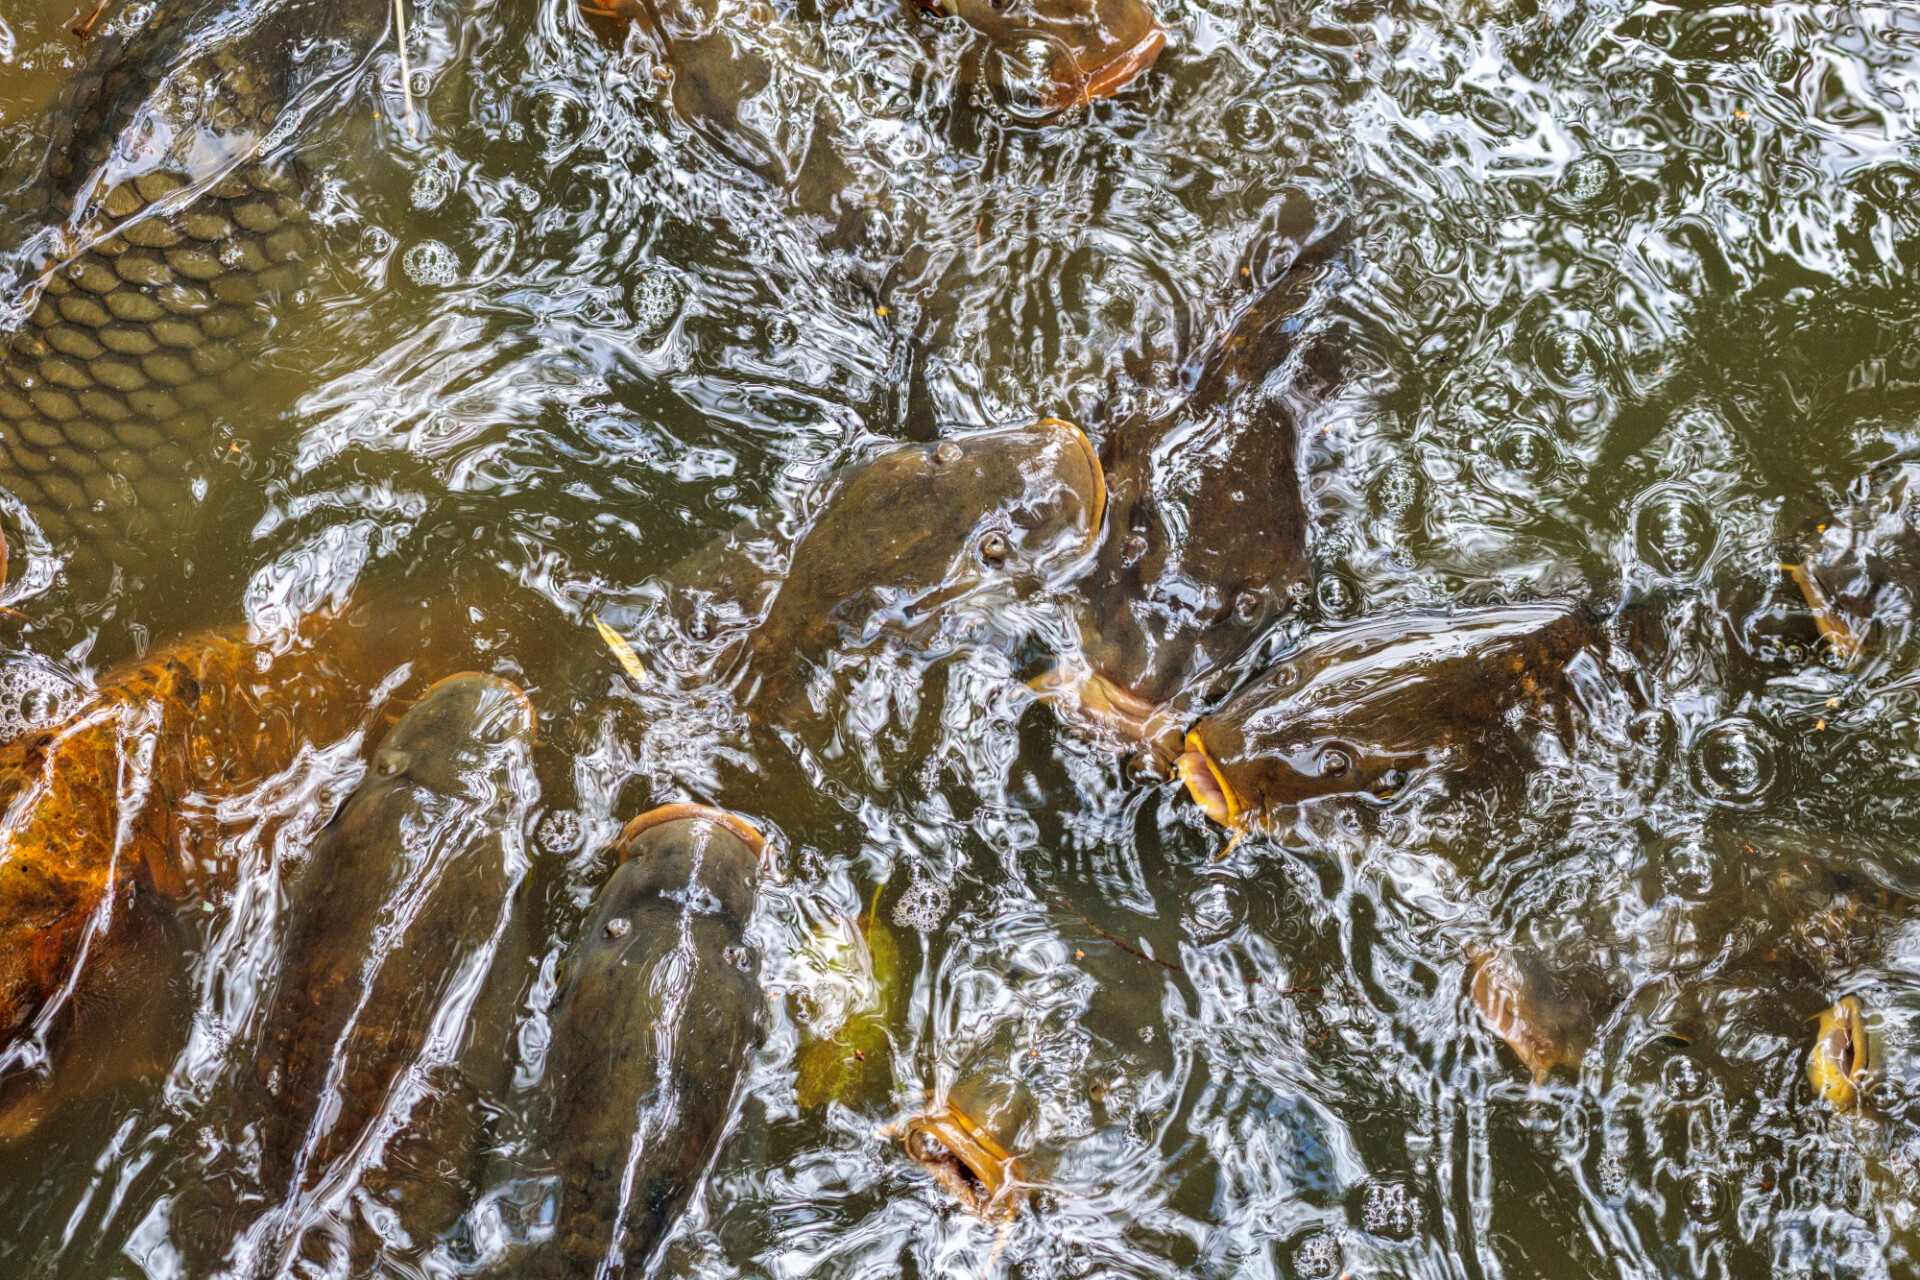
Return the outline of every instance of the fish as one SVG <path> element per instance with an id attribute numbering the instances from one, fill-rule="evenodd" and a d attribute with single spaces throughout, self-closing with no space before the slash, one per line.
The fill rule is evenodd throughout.
<path id="1" fill-rule="evenodd" d="M 665 607 L 687 634 L 722 640 L 721 677 L 762 723 L 777 723 L 790 711 L 795 693 L 831 652 L 888 638 L 925 650 L 991 614 L 996 604 L 1025 599 L 1064 576 L 1091 551 L 1107 498 L 1102 469 L 1089 438 L 1071 423 L 1049 418 L 1028 427 L 992 430 L 931 443 L 887 444 L 849 465 L 824 485 L 817 513 L 792 547 L 784 576 L 767 571 L 751 551 L 763 541 L 758 525 L 749 523 L 723 535 L 664 574 Z"/>
<path id="2" fill-rule="evenodd" d="M 864 1092 L 870 1080 L 883 1075 L 891 1054 L 890 1019 L 899 1000 L 900 956 L 890 929 L 878 913 L 876 905 L 858 918 L 832 917 L 814 930 L 808 945 L 797 958 L 805 981 L 794 1002 L 802 1039 L 796 1054 L 796 1099 L 802 1108 L 811 1109 L 832 1102 L 851 1104 Z"/>
<path id="3" fill-rule="evenodd" d="M 1298 471 L 1297 429 L 1291 411 L 1270 393 L 1266 381 L 1298 349 L 1306 332 L 1304 313 L 1325 282 L 1325 266 L 1344 241 L 1337 229 L 1314 242 L 1273 286 L 1262 291 L 1198 360 L 1194 386 L 1173 410 L 1124 420 L 1111 429 L 1102 458 L 1108 484 L 1108 511 L 1098 551 L 1081 588 L 1080 647 L 1033 683 L 1043 697 L 1067 715 L 1153 749 L 1163 765 L 1179 754 L 1180 729 L 1211 684 L 1292 609 L 1291 593 L 1309 577 L 1306 511 Z"/>
<path id="4" fill-rule="evenodd" d="M 1434 769 L 1463 770 L 1516 732 L 1515 713 L 1544 715 L 1569 737 L 1574 693 L 1568 670 L 1582 655 L 1605 656 L 1606 638 L 1584 608 L 1564 602 L 1483 607 L 1452 613 L 1403 613 L 1329 631 L 1279 662 L 1189 729 L 1175 769 L 1195 802 L 1215 821 L 1235 831 L 1254 829 L 1287 808 L 1319 797 L 1343 795 L 1386 801 Z"/>
<path id="5" fill-rule="evenodd" d="M 198 796 L 222 796 L 286 767 L 307 742 L 328 740 L 349 731 L 365 707 L 353 664 L 308 636 L 256 639 L 237 629 L 190 636 L 109 672 L 61 721 L 0 746 L 0 1020 L 0 1036 L 10 1040 L 43 1032 L 91 948 L 109 947 L 124 904 L 141 892 L 167 904 L 201 900 L 231 884 L 233 871 L 212 840 Z"/>
<path id="6" fill-rule="evenodd" d="M 436 1090 L 458 1066 L 473 1005 L 509 928 L 509 907 L 528 866 L 520 834 L 537 792 L 531 761 L 536 718 L 527 696 L 511 682 L 490 675 L 463 673 L 436 682 L 391 728 L 374 751 L 369 770 L 318 838 L 291 890 L 279 968 L 254 1050 L 225 1112 L 258 1142 L 258 1185 L 270 1209 L 253 1246 L 289 1260 L 310 1217 L 330 1207 L 341 1211 L 367 1169 L 379 1167 L 433 1115 Z M 219 1245 L 234 1236 L 234 1222 L 210 1223 L 189 1211 L 180 1214 L 190 1236 Z M 403 1213 L 403 1205 L 383 1196 L 388 1211 Z"/>
<path id="7" fill-rule="evenodd" d="M 898 1140 L 907 1156 L 966 1212 L 1003 1228 L 1017 1218 L 1031 1196 L 1028 1163 L 1017 1155 L 1033 1113 L 1033 1098 L 1025 1086 L 1010 1078 L 972 1071 L 930 1098 L 927 1106 L 878 1130 L 878 1136 Z"/>
<path id="8" fill-rule="evenodd" d="M 1587 968 L 1556 968 L 1532 948 L 1476 948 L 1468 951 L 1473 970 L 1471 999 L 1483 1022 L 1509 1046 L 1531 1074 L 1536 1085 L 1545 1083 L 1556 1066 L 1578 1072 L 1600 1022 L 1618 1000 L 1600 973 Z"/>
<path id="9" fill-rule="evenodd" d="M 567 955 L 554 1011 L 539 1141 L 558 1177 L 554 1236 L 529 1259 L 530 1275 L 575 1277 L 642 1276 L 712 1160 L 733 1106 L 735 1088 L 758 1032 L 763 1002 L 756 954 L 745 934 L 757 897 L 765 845 L 757 829 L 733 814 L 688 803 L 650 810 L 629 822 L 615 846 L 616 868 L 595 899 L 584 931 Z"/>
<path id="10" fill-rule="evenodd" d="M 1860 997 L 1849 994 L 1818 1015 L 1816 1037 L 1809 1055 L 1807 1070 L 1809 1082 L 1816 1096 L 1839 1114 L 1853 1114 L 1863 1109 L 1873 1076 L 1880 1068 L 1880 1048 L 1871 1013 Z"/>
<path id="11" fill-rule="evenodd" d="M 0 1111 L 9 1090 L 52 1087 L 48 1065 L 61 1062 L 77 1010 L 70 1006 L 113 974 L 146 973 L 147 965 L 130 957 L 196 946 L 199 939 L 161 944 L 155 915 L 209 907 L 235 887 L 238 867 L 218 828 L 218 804 L 286 770 L 304 750 L 362 731 L 392 697 L 402 703 L 458 657 L 472 662 L 484 639 L 461 632 L 466 607 L 422 610 L 407 592 L 372 590 L 336 609 L 313 612 L 284 629 L 223 628 L 185 636 L 102 673 L 91 691 L 77 689 L 59 701 L 57 717 L 0 746 Z M 162 1002 L 117 997 L 88 1004 L 96 1023 L 109 1006 L 137 1018 Z M 114 1034 L 130 1038 L 149 1034 L 129 1021 Z M 63 1085 L 47 1096 L 73 1096 Z"/>
<path id="12" fill-rule="evenodd" d="M 1167 44 L 1168 30 L 1146 0 L 920 0 L 923 9 L 935 14 L 958 18 L 987 38 L 995 49 L 1018 56 L 1030 42 L 1043 47 L 1045 89 L 1042 106 L 1057 111 L 1117 94 L 1152 67 Z"/>
<path id="13" fill-rule="evenodd" d="M 91 42 L 81 66 L 0 175 L 0 440 L 0 484 L 17 496 L 78 581 L 102 585 L 113 564 L 152 566 L 152 544 L 168 540 L 190 511 L 190 479 L 215 461 L 215 419 L 238 385 L 255 376 L 249 358 L 317 268 L 322 238 L 312 216 L 312 180 L 293 145 L 303 125 L 338 98 L 386 27 L 385 0 L 236 4 L 159 0 L 143 23 Z"/>
<path id="14" fill-rule="evenodd" d="M 835 137 L 841 125 L 831 97 L 814 89 L 811 75 L 788 75 L 787 68 L 825 67 L 830 59 L 815 33 L 761 4 L 752 7 L 753 23 L 743 24 L 716 0 L 579 0 L 581 17 L 604 43 L 621 47 L 632 32 L 656 61 L 656 77 L 668 84 L 675 115 L 738 165 L 790 195 L 800 212 L 831 224 L 830 239 L 852 245 L 867 214 L 884 199 L 873 178 L 860 169 L 854 151 Z"/>

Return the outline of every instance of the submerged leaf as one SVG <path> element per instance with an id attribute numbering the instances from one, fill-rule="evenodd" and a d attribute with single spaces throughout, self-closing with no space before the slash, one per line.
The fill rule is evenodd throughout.
<path id="1" fill-rule="evenodd" d="M 643 686 L 649 682 L 650 677 L 630 644 L 595 614 L 590 614 L 591 619 L 599 634 L 628 676 L 637 684 Z"/>
<path id="2" fill-rule="evenodd" d="M 804 955 L 810 978 L 799 1000 L 803 1036 L 796 1058 L 798 1103 L 805 1109 L 855 1097 L 888 1062 L 891 1045 L 888 1028 L 892 986 L 900 960 L 890 931 L 871 911 L 858 922 L 842 917 L 829 921 L 814 933 Z"/>

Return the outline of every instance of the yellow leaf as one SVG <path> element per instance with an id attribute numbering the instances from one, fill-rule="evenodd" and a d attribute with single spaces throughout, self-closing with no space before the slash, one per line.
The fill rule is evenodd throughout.
<path id="1" fill-rule="evenodd" d="M 636 684 L 644 686 L 649 683 L 650 677 L 631 645 L 595 614 L 589 614 L 599 634 L 626 673 Z"/>

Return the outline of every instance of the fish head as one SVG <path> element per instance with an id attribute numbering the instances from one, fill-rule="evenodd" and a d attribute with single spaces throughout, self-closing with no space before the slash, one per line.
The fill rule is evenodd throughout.
<path id="1" fill-rule="evenodd" d="M 1045 77 L 1045 105 L 1053 111 L 1115 94 L 1152 66 L 1167 42 L 1167 30 L 1146 0 L 933 0 L 922 0 L 931 11 L 959 17 L 987 37 L 1002 54 L 1024 55 L 1030 45 Z"/>
<path id="2" fill-rule="evenodd" d="M 1346 795 L 1385 803 L 1401 792 L 1428 760 L 1425 752 L 1410 752 L 1333 737 L 1305 736 L 1282 746 L 1263 750 L 1256 756 L 1239 756 L 1217 751 L 1208 743 L 1208 724 L 1204 721 L 1188 733 L 1184 751 L 1175 763 L 1175 772 L 1206 815 L 1230 829 L 1239 830 L 1280 808 L 1327 796 Z"/>
<path id="3" fill-rule="evenodd" d="M 743 928 L 757 897 L 757 884 L 767 855 L 765 839 L 753 825 L 735 814 L 702 805 L 679 803 L 660 806 L 628 822 L 614 848 L 619 867 L 602 892 L 600 915 L 628 917 L 641 902 L 668 893 L 684 894 L 687 902 L 704 902 L 710 911 Z"/>
<path id="4" fill-rule="evenodd" d="M 433 684 L 388 732 L 373 756 L 373 773 L 383 779 L 405 776 L 412 783 L 446 794 L 473 794 L 484 787 L 499 792 L 509 781 L 507 774 L 532 746 L 537 720 L 530 700 L 524 692 L 506 679 L 478 673 L 461 673 Z"/>

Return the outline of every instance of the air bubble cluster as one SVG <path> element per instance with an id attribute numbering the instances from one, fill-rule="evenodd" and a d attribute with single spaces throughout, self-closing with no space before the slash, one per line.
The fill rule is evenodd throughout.
<path id="1" fill-rule="evenodd" d="M 894 907 L 892 918 L 897 926 L 927 933 L 937 929 L 944 920 L 951 901 L 950 891 L 945 885 L 922 879 L 916 876 Z"/>
<path id="2" fill-rule="evenodd" d="M 36 656 L 22 656 L 0 667 L 0 733 L 7 741 L 67 719 L 86 696 L 88 690 L 76 680 L 47 661 Z"/>
<path id="3" fill-rule="evenodd" d="M 444 287 L 456 283 L 460 273 L 458 260 L 453 250 L 438 240 L 426 240 L 410 247 L 403 256 L 403 268 L 414 283 L 423 287 Z"/>

